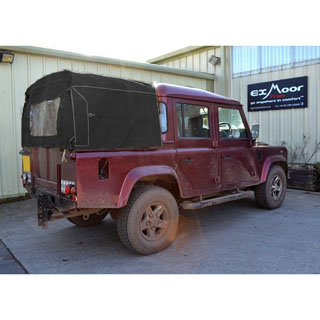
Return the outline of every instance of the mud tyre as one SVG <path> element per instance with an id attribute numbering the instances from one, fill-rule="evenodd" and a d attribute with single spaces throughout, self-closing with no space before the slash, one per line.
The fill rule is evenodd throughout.
<path id="1" fill-rule="evenodd" d="M 69 221 L 74 224 L 81 227 L 88 227 L 96 225 L 101 223 L 108 213 L 106 209 L 102 209 L 104 210 L 100 210 L 99 212 L 88 215 L 76 216 L 77 217 L 68 218 Z"/>
<path id="2" fill-rule="evenodd" d="M 110 209 L 109 212 L 110 216 L 112 219 L 112 220 L 116 222 L 118 217 L 118 211 L 120 210 L 116 209 Z"/>
<path id="3" fill-rule="evenodd" d="M 117 218 L 117 229 L 120 239 L 126 248 L 133 252 L 145 255 L 152 254 L 160 251 L 170 245 L 174 240 L 178 229 L 179 213 L 177 203 L 173 195 L 164 188 L 152 186 L 143 186 L 135 188 L 132 192 L 128 201 L 127 205 L 119 210 Z"/>
<path id="4" fill-rule="evenodd" d="M 281 206 L 284 200 L 286 193 L 287 186 L 287 182 L 286 175 L 282 167 L 278 165 L 273 165 L 270 169 L 265 183 L 258 185 L 255 189 L 255 197 L 257 205 L 262 208 L 267 209 L 275 209 Z"/>

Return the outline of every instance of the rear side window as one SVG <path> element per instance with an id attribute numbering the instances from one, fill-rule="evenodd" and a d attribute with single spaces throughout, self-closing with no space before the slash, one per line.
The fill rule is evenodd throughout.
<path id="1" fill-rule="evenodd" d="M 61 98 L 60 97 L 53 100 L 44 101 L 40 103 L 35 105 L 31 105 L 30 112 L 30 131 L 32 136 L 57 136 L 57 118 L 60 105 Z"/>
<path id="2" fill-rule="evenodd" d="M 166 133 L 167 131 L 167 115 L 166 104 L 162 102 L 160 102 L 159 105 L 159 116 L 161 129 L 161 133 Z"/>
<path id="3" fill-rule="evenodd" d="M 220 138 L 225 139 L 235 139 L 248 138 L 248 137 L 242 118 L 239 110 L 237 109 L 223 108 L 219 107 L 218 111 L 219 115 L 219 132 Z"/>
<path id="4" fill-rule="evenodd" d="M 181 103 L 177 103 L 176 108 L 178 136 L 183 137 L 208 138 L 210 136 L 209 117 L 209 112 L 208 107 L 204 106 L 187 104 Z"/>

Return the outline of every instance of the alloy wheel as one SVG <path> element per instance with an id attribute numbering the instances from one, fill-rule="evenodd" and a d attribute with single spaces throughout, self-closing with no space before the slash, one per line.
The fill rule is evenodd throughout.
<path id="1" fill-rule="evenodd" d="M 281 197 L 282 189 L 282 183 L 281 179 L 279 175 L 275 175 L 275 176 L 272 181 L 271 186 L 271 195 L 273 199 L 273 200 L 277 200 Z"/>
<path id="2" fill-rule="evenodd" d="M 159 203 L 153 203 L 147 206 L 141 216 L 140 223 L 139 225 L 142 236 L 147 240 L 151 241 L 155 241 L 161 238 L 166 232 L 168 228 L 169 224 L 169 214 L 167 208 L 163 204 Z"/>

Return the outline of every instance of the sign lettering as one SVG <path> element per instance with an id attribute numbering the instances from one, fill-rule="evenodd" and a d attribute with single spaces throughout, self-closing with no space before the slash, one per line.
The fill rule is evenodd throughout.
<path id="1" fill-rule="evenodd" d="M 307 108 L 307 76 L 301 77 L 253 84 L 248 85 L 248 111 L 260 111 L 273 110 L 297 108 Z"/>

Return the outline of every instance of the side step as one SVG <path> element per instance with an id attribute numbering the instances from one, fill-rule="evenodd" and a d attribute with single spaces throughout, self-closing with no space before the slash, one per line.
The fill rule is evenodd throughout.
<path id="1" fill-rule="evenodd" d="M 186 201 L 182 202 L 180 205 L 183 209 L 188 210 L 200 209 L 203 208 L 216 205 L 223 203 L 240 199 L 246 198 L 252 195 L 252 191 L 239 191 L 239 192 L 218 197 L 208 199 L 199 201 L 198 202 Z"/>

